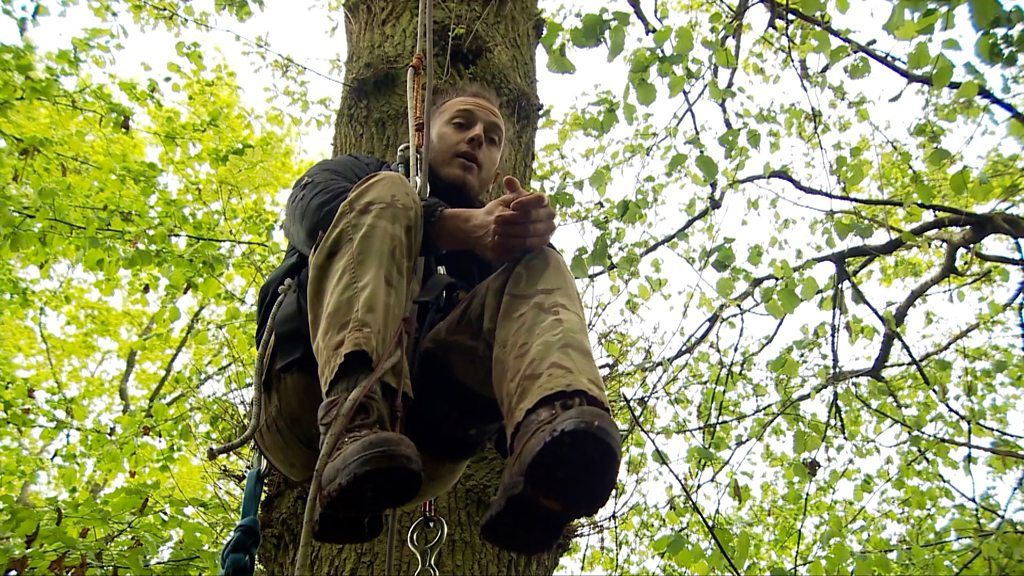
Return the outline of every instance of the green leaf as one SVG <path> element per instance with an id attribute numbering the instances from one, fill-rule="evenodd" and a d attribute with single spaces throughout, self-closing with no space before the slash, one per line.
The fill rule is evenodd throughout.
<path id="1" fill-rule="evenodd" d="M 641 284 L 638 288 L 638 295 L 641 299 L 645 301 L 649 300 L 651 296 L 651 292 L 649 288 L 646 284 Z"/>
<path id="2" fill-rule="evenodd" d="M 786 313 L 778 301 L 778 300 L 773 299 L 766 302 L 765 305 L 766 312 L 776 319 L 780 320 L 787 315 Z"/>
<path id="3" fill-rule="evenodd" d="M 687 82 L 687 78 L 682 75 L 673 75 L 668 79 L 669 92 L 669 96 L 673 97 L 681 93 L 685 89 Z"/>
<path id="4" fill-rule="evenodd" d="M 746 565 L 748 558 L 750 543 L 750 537 L 748 533 L 744 531 L 740 531 L 734 542 L 732 559 L 737 568 L 742 571 Z"/>
<path id="5" fill-rule="evenodd" d="M 601 44 L 604 30 L 606 26 L 606 22 L 600 14 L 586 14 L 582 17 L 581 26 L 570 30 L 570 39 L 575 46 L 583 48 L 588 48 L 595 47 Z"/>
<path id="6" fill-rule="evenodd" d="M 564 43 L 555 49 L 548 52 L 548 60 L 547 67 L 549 71 L 558 74 L 570 74 L 575 73 L 576 69 L 575 65 L 566 57 Z"/>
<path id="7" fill-rule="evenodd" d="M 716 64 L 724 68 L 735 68 L 737 64 L 736 56 L 733 50 L 725 46 L 717 45 L 715 48 L 714 53 Z"/>
<path id="8" fill-rule="evenodd" d="M 656 101 L 657 95 L 656 87 L 645 80 L 640 79 L 635 83 L 635 87 L 637 95 L 637 101 L 644 106 L 648 106 Z"/>
<path id="9" fill-rule="evenodd" d="M 887 20 L 883 25 L 884 30 L 895 36 L 897 30 L 898 30 L 903 26 L 906 21 L 905 16 L 906 8 L 904 3 L 900 2 L 892 2 L 892 9 Z"/>
<path id="10" fill-rule="evenodd" d="M 557 40 L 563 29 L 562 25 L 556 21 L 552 20 L 547 20 L 544 22 L 545 26 L 545 32 L 540 39 L 539 42 L 545 49 L 548 53 L 554 48 Z"/>
<path id="11" fill-rule="evenodd" d="M 812 299 L 816 295 L 820 288 L 814 277 L 806 276 L 801 286 L 800 296 L 802 300 L 807 301 Z"/>
<path id="12" fill-rule="evenodd" d="M 931 63 L 931 55 L 926 42 L 918 42 L 908 57 L 908 65 L 911 70 L 923 69 Z"/>
<path id="13" fill-rule="evenodd" d="M 937 58 L 932 74 L 932 86 L 939 89 L 945 88 L 951 82 L 954 72 L 954 67 L 952 62 L 944 55 L 940 54 Z"/>
<path id="14" fill-rule="evenodd" d="M 629 125 L 635 124 L 636 119 L 636 107 L 632 104 L 628 102 L 623 102 L 622 107 L 624 117 Z"/>
<path id="15" fill-rule="evenodd" d="M 724 276 L 716 282 L 716 290 L 719 295 L 724 298 L 730 298 L 735 290 L 735 281 L 730 277 Z"/>
<path id="16" fill-rule="evenodd" d="M 209 298 L 215 297 L 222 289 L 220 284 L 215 277 L 206 277 L 201 282 L 199 286 L 199 293 Z"/>
<path id="17" fill-rule="evenodd" d="M 856 79 L 864 78 L 870 74 L 871 70 L 871 66 L 869 61 L 866 57 L 858 56 L 849 66 L 848 71 L 851 78 Z"/>
<path id="18" fill-rule="evenodd" d="M 672 29 L 669 27 L 660 27 L 653 35 L 653 39 L 656 46 L 661 47 L 668 41 L 672 34 Z"/>
<path id="19" fill-rule="evenodd" d="M 592 266 L 606 267 L 609 263 L 609 247 L 608 236 L 605 234 L 601 234 L 596 241 L 593 249 L 588 258 L 588 263 Z"/>
<path id="20" fill-rule="evenodd" d="M 838 219 L 834 221 L 833 229 L 836 233 L 840 239 L 846 239 L 849 235 L 854 230 L 854 226 L 845 220 Z"/>
<path id="21" fill-rule="evenodd" d="M 794 312 L 801 302 L 801 299 L 794 289 L 790 285 L 786 284 L 782 289 L 777 292 L 777 296 L 781 305 L 783 310 L 788 314 Z"/>
<path id="22" fill-rule="evenodd" d="M 570 270 L 575 278 L 579 279 L 586 278 L 589 272 L 589 268 L 583 256 L 579 253 L 577 253 L 572 258 L 570 266 Z"/>
<path id="23" fill-rule="evenodd" d="M 949 151 L 942 148 L 937 148 L 931 152 L 927 158 L 927 161 L 930 166 L 938 168 L 942 166 L 952 155 Z"/>
<path id="24" fill-rule="evenodd" d="M 972 24 L 978 32 L 990 29 L 996 21 L 1004 15 L 1004 11 L 998 0 L 968 0 L 970 11 Z"/>
<path id="25" fill-rule="evenodd" d="M 1019 142 L 1024 142 L 1024 123 L 1016 119 L 1011 119 L 1008 123 L 1007 130 L 1008 134 Z"/>
<path id="26" fill-rule="evenodd" d="M 748 129 L 746 133 L 747 140 L 751 147 L 755 149 L 760 149 L 761 135 L 759 131 L 755 129 Z"/>
<path id="27" fill-rule="evenodd" d="M 616 58 L 622 53 L 625 44 L 626 30 L 625 26 L 616 23 L 609 31 L 609 41 L 608 62 L 612 62 Z"/>
<path id="28" fill-rule="evenodd" d="M 954 193 L 962 195 L 966 193 L 971 183 L 971 171 L 969 167 L 965 167 L 949 177 L 949 184 Z"/>
<path id="29" fill-rule="evenodd" d="M 701 154 L 695 160 L 698 168 L 703 175 L 706 181 L 712 181 L 718 176 L 718 167 L 715 161 L 707 155 Z"/>
<path id="30" fill-rule="evenodd" d="M 674 35 L 675 39 L 674 50 L 675 54 L 683 57 L 687 57 L 694 47 L 694 41 L 692 33 L 687 27 L 679 27 L 675 29 Z"/>
<path id="31" fill-rule="evenodd" d="M 736 259 L 734 251 L 727 244 L 721 244 L 711 250 L 711 254 L 715 256 L 711 264 L 716 271 L 721 273 L 726 271 L 734 264 Z"/>
<path id="32" fill-rule="evenodd" d="M 973 99 L 979 94 L 979 87 L 978 83 L 972 80 L 966 80 L 957 90 L 955 94 L 955 98 L 962 99 Z"/>

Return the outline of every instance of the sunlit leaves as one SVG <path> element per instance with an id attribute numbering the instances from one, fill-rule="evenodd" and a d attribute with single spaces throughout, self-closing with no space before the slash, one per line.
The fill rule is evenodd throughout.
<path id="1" fill-rule="evenodd" d="M 252 278 L 265 274 L 276 248 L 265 243 L 278 214 L 269 200 L 294 177 L 291 130 L 278 119 L 256 116 L 242 105 L 231 72 L 203 57 L 199 44 L 179 42 L 175 64 L 149 78 L 134 80 L 97 72 L 116 51 L 111 30 L 94 29 L 71 41 L 75 49 L 41 54 L 31 42 L 0 47 L 1 58 L 16 64 L 0 67 L 8 97 L 0 108 L 0 173 L 4 178 L 0 239 L 4 279 L 0 309 L 9 338 L 0 339 L 0 373 L 13 381 L 2 395 L 0 447 L 21 457 L 0 465 L 3 526 L 41 526 L 34 543 L 0 534 L 0 556 L 26 562 L 27 572 L 42 572 L 62 558 L 68 568 L 105 572 L 116 565 L 142 572 L 212 572 L 227 510 L 223 498 L 236 492 L 216 471 L 199 464 L 202 445 L 232 433 L 238 399 L 224 398 L 225 391 L 244 386 L 251 343 Z"/>

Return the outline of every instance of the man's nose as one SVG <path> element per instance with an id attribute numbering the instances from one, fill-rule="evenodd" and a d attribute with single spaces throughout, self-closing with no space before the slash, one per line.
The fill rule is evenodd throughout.
<path id="1" fill-rule="evenodd" d="M 478 123 L 468 131 L 467 142 L 476 147 L 482 146 L 484 139 L 484 131 L 482 125 Z"/>

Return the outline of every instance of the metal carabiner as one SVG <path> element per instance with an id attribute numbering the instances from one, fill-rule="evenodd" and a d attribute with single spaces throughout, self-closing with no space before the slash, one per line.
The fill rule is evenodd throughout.
<path id="1" fill-rule="evenodd" d="M 447 526 L 442 517 L 425 514 L 414 522 L 410 529 L 407 540 L 407 544 L 417 559 L 418 566 L 414 575 L 439 576 L 439 571 L 436 565 L 437 558 L 445 541 L 447 533 Z M 423 542 L 430 531 L 436 529 L 436 534 L 427 542 Z"/>

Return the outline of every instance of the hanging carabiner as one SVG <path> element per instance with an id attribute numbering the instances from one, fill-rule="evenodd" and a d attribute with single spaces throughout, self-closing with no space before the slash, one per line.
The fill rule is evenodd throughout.
<path id="1" fill-rule="evenodd" d="M 410 529 L 407 540 L 407 544 L 417 559 L 418 565 L 414 576 L 439 576 L 439 571 L 436 562 L 447 535 L 447 525 L 443 518 L 426 512 L 414 522 Z M 432 538 L 427 538 L 434 530 Z"/>

